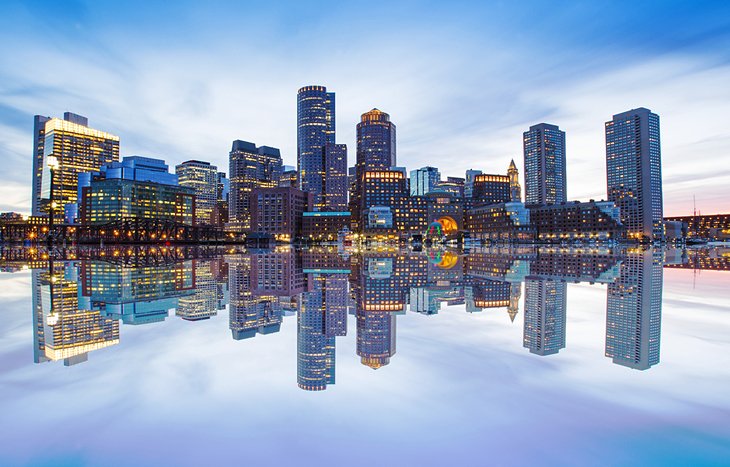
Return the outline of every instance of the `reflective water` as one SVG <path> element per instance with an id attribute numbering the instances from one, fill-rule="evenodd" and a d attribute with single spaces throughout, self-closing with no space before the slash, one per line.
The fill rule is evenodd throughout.
<path id="1" fill-rule="evenodd" d="M 221 463 L 322 465 L 649 464 L 723 464 L 730 460 L 730 293 L 729 250 L 481 249 L 466 253 L 451 251 L 383 251 L 349 252 L 335 249 L 228 251 L 200 249 L 109 248 L 101 250 L 3 250 L 0 278 L 1 340 L 0 406 L 2 435 L 0 465 L 212 465 Z"/>

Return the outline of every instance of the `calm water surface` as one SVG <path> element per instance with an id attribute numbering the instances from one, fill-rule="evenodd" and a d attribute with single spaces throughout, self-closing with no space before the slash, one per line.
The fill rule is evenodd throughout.
<path id="1" fill-rule="evenodd" d="M 127 249 L 65 250 L 51 252 L 4 250 L 0 283 L 0 392 L 0 465 L 211 465 L 227 463 L 257 465 L 409 465 L 640 464 L 671 465 L 726 464 L 730 463 L 730 271 L 730 254 L 723 251 L 485 249 L 466 253 L 447 251 L 373 251 L 349 253 L 335 249 L 238 251 Z"/>

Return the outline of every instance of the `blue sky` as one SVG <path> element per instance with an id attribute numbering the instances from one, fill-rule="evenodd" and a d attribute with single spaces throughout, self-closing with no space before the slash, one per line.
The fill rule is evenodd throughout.
<path id="1" fill-rule="evenodd" d="M 522 171 L 522 132 L 530 125 L 544 121 L 559 125 L 567 133 L 568 195 L 572 199 L 605 198 L 605 157 L 603 123 L 616 113 L 643 105 L 661 116 L 665 214 L 691 213 L 693 194 L 702 212 L 728 212 L 730 137 L 730 4 L 726 2 L 463 2 L 179 2 L 175 6 L 160 2 L 30 2 L 3 2 L 0 24 L 0 159 L 6 163 L 0 179 L 0 210 L 29 211 L 33 114 L 59 116 L 67 110 L 88 116 L 91 126 L 120 135 L 122 155 L 139 154 L 162 158 L 172 165 L 191 158 L 210 160 L 226 172 L 231 140 L 240 139 L 281 148 L 285 163 L 296 163 L 296 89 L 305 84 L 322 84 L 337 93 L 337 140 L 348 145 L 351 163 L 355 160 L 354 129 L 360 114 L 375 106 L 389 113 L 398 128 L 398 163 L 411 169 L 429 164 L 441 167 L 442 175 L 462 176 L 467 168 L 504 173 L 512 157 Z"/>

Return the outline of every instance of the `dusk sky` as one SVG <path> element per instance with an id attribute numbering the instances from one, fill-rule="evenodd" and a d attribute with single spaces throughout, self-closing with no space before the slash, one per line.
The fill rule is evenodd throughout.
<path id="1" fill-rule="evenodd" d="M 568 199 L 606 199 L 604 124 L 615 113 L 643 106 L 660 115 L 661 125 L 665 215 L 691 214 L 693 194 L 702 213 L 728 212 L 730 174 L 730 2 L 585 2 L 567 5 L 556 2 L 436 2 L 179 2 L 76 2 L 4 1 L 0 18 L 0 183 L 0 211 L 30 212 L 33 114 L 61 117 L 65 110 L 88 116 L 91 126 L 121 136 L 121 156 L 142 155 L 165 159 L 171 166 L 189 159 L 208 160 L 227 173 L 231 140 L 238 139 L 281 148 L 285 164 L 296 165 L 296 92 L 302 85 L 321 84 L 336 93 L 338 142 L 347 144 L 351 166 L 355 156 L 355 127 L 361 113 L 376 107 L 389 113 L 397 126 L 398 164 L 411 170 L 428 164 L 439 167 L 443 176 L 462 176 L 469 167 L 504 174 L 512 157 L 523 174 L 522 132 L 535 123 L 549 122 L 566 131 Z"/>

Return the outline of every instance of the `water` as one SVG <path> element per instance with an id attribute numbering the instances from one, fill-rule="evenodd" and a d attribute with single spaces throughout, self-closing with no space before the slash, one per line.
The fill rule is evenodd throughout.
<path id="1" fill-rule="evenodd" d="M 0 322 L 1 465 L 214 465 L 223 463 L 320 465 L 655 464 L 727 464 L 730 457 L 730 353 L 729 271 L 730 256 L 726 250 L 485 249 L 466 254 L 449 251 L 372 251 L 351 254 L 333 249 L 249 251 L 198 249 L 57 250 L 50 254 L 33 250 L 5 250 L 0 285 L 3 318 Z"/>

